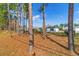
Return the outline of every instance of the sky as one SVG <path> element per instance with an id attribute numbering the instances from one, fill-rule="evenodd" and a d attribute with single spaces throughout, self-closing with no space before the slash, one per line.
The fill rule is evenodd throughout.
<path id="1" fill-rule="evenodd" d="M 47 24 L 52 25 L 56 25 L 63 24 L 67 24 L 68 20 L 67 22 L 68 18 L 68 4 L 66 3 L 48 3 L 48 7 L 47 5 L 45 12 L 46 16 L 46 25 L 49 25 Z M 36 27 L 42 27 L 42 15 L 39 11 L 39 9 L 41 5 L 41 3 L 33 3 L 32 5 L 33 7 L 32 8 L 33 12 L 32 10 L 33 14 L 33 26 Z M 79 4 L 74 4 L 74 18 L 73 16 L 74 20 L 74 23 L 79 23 Z"/>

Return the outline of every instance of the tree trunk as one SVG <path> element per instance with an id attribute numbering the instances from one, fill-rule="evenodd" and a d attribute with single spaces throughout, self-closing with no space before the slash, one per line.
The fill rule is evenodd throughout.
<path id="1" fill-rule="evenodd" d="M 27 24 L 28 20 L 28 11 L 26 11 L 26 33 L 28 30 Z"/>
<path id="2" fill-rule="evenodd" d="M 46 35 L 46 23 L 45 14 L 45 10 L 43 12 L 43 37 L 47 36 Z M 45 5 L 44 8 L 45 9 Z"/>
<path id="3" fill-rule="evenodd" d="M 20 33 L 22 26 L 21 27 L 22 16 L 22 12 L 23 14 L 22 9 L 22 3 L 19 3 L 18 6 L 17 10 L 18 8 L 18 24 L 19 28 L 18 26 L 18 32 Z"/>
<path id="4" fill-rule="evenodd" d="M 14 28 L 15 33 L 16 31 L 16 21 L 15 19 Z"/>
<path id="5" fill-rule="evenodd" d="M 69 12 L 68 19 L 68 47 L 70 51 L 74 51 L 74 41 L 73 28 L 73 16 L 74 8 L 74 4 L 73 3 L 69 3 L 69 9 L 68 14 Z"/>
<path id="6" fill-rule="evenodd" d="M 29 9 L 28 7 L 29 13 L 29 19 L 28 23 L 29 27 L 29 52 L 31 56 L 33 52 L 34 42 L 33 34 L 32 25 L 32 5 L 33 4 L 29 3 Z"/>
<path id="7" fill-rule="evenodd" d="M 18 5 L 20 4 L 17 4 L 17 19 L 18 17 L 17 22 L 17 33 L 19 33 L 19 9 L 18 11 L 19 7 Z"/>
<path id="8" fill-rule="evenodd" d="M 7 5 L 8 9 L 7 7 L 8 13 L 8 30 L 11 30 L 10 25 L 10 16 L 9 7 L 9 3 L 7 3 Z"/>

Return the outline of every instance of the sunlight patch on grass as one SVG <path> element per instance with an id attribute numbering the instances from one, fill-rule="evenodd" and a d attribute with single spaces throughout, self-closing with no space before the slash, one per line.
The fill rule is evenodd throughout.
<path id="1" fill-rule="evenodd" d="M 74 40 L 76 45 L 77 43 L 79 46 L 79 37 L 75 37 Z"/>

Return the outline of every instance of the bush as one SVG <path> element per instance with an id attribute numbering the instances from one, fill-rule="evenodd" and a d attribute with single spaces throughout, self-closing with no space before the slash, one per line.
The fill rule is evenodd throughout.
<path id="1" fill-rule="evenodd" d="M 33 29 L 33 32 L 36 33 L 41 33 L 43 32 L 36 30 L 38 29 Z"/>

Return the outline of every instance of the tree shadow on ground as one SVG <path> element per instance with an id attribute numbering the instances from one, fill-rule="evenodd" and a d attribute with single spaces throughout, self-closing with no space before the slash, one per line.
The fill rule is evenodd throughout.
<path id="1" fill-rule="evenodd" d="M 35 48 L 40 49 L 46 52 L 53 54 L 58 53 L 66 55 L 70 55 L 64 52 L 62 52 L 52 48 L 39 44 L 37 44 L 36 43 Z M 53 51 L 54 51 L 54 52 L 53 53 Z"/>
<path id="2" fill-rule="evenodd" d="M 68 47 L 66 47 L 61 44 L 57 42 L 51 38 L 47 36 L 46 36 L 50 41 L 54 42 L 60 46 L 68 50 L 69 50 Z M 79 54 L 77 51 L 76 51 L 73 52 L 76 53 L 78 56 Z M 78 46 L 79 48 L 79 45 L 77 45 Z"/>
<path id="3" fill-rule="evenodd" d="M 79 54 L 77 51 L 76 51 L 73 52 L 76 53 L 78 56 Z"/>
<path id="4" fill-rule="evenodd" d="M 76 50 L 77 46 L 79 49 L 79 45 L 76 45 L 75 43 L 75 51 L 74 51 L 78 56 L 79 54 L 79 52 L 76 51 L 79 51 L 79 50 Z"/>
<path id="5" fill-rule="evenodd" d="M 59 53 L 67 55 L 69 54 L 59 51 L 58 51 L 49 47 L 43 45 L 39 43 L 40 44 L 36 43 L 35 43 L 34 47 L 38 49 L 40 49 L 44 51 L 48 52 L 52 54 L 56 52 L 52 52 L 52 50 L 53 50 Z M 57 42 L 50 38 L 51 37 L 46 36 L 50 41 L 54 42 L 60 46 L 68 50 L 70 50 L 68 48 Z M 17 39 L 13 38 L 16 40 L 24 44 L 28 45 L 29 43 L 26 42 L 22 40 Z M 79 55 L 79 53 L 75 51 L 76 54 Z M 35 51 L 34 57 L 37 53 Z"/>
<path id="6" fill-rule="evenodd" d="M 68 47 L 64 46 L 61 44 L 57 42 L 51 38 L 47 36 L 46 36 L 49 40 L 55 43 L 64 48 L 68 50 Z"/>
<path id="7" fill-rule="evenodd" d="M 46 46 L 39 43 L 35 43 L 34 47 L 36 48 L 44 51 L 52 54 L 54 53 L 55 55 L 55 52 L 52 52 L 52 50 L 62 54 L 69 55 L 63 52 L 59 51 L 58 51 L 49 47 Z M 30 44 L 22 40 L 17 39 L 13 38 L 19 42 L 23 43 L 23 44 L 27 45 Z M 36 50 L 33 56 L 35 56 L 37 54 Z"/>

